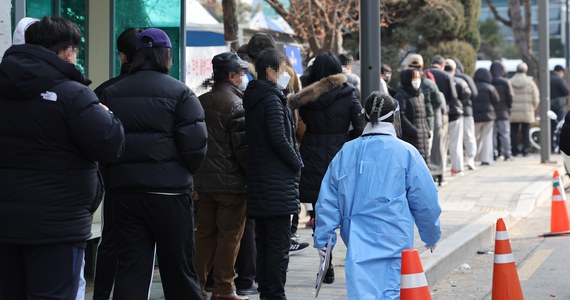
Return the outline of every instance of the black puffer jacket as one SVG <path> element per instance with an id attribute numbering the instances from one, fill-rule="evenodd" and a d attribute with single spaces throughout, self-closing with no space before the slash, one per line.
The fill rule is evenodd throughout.
<path id="1" fill-rule="evenodd" d="M 359 100 L 355 94 L 355 88 L 347 82 L 345 75 L 337 74 L 322 79 L 310 85 L 297 94 L 290 96 L 288 102 L 291 109 L 299 109 L 300 116 L 304 121 L 306 128 L 300 150 L 304 165 L 301 173 L 300 190 L 300 196 L 301 202 L 316 203 L 322 180 L 330 162 L 345 142 L 360 135 L 364 127 L 364 119 L 362 113 L 362 107 Z"/>
<path id="2" fill-rule="evenodd" d="M 492 79 L 490 71 L 486 69 L 481 68 L 476 70 L 474 77 L 474 80 L 478 90 L 478 95 L 473 101 L 473 114 L 475 122 L 483 122 L 494 121 L 496 118 L 495 107 L 499 104 L 500 99 L 495 88 L 491 83 Z"/>
<path id="3" fill-rule="evenodd" d="M 106 162 L 115 160 L 124 147 L 123 129 L 120 122 L 102 106 L 93 91 L 86 86 L 87 81 L 74 65 L 65 61 L 52 52 L 40 46 L 26 44 L 11 47 L 6 52 L 0 66 L 0 243 L 21 244 L 45 244 L 67 242 L 79 242 L 87 240 L 91 234 L 92 215 L 99 204 L 102 196 L 102 183 L 98 174 L 96 161 Z"/>
<path id="4" fill-rule="evenodd" d="M 509 81 L 504 77 L 507 74 L 503 65 L 500 61 L 495 61 L 490 65 L 490 70 L 492 77 L 492 84 L 496 89 L 499 96 L 500 100 L 498 104 L 495 108 L 496 118 L 498 120 L 510 120 L 510 114 L 513 98 L 513 90 L 511 85 Z"/>
<path id="5" fill-rule="evenodd" d="M 201 165 L 207 149 L 207 134 L 203 109 L 194 93 L 184 84 L 165 74 L 145 68 L 105 89 L 101 99 L 121 120 L 125 128 L 126 144 L 125 152 L 117 162 L 106 166 L 107 187 L 113 190 L 144 192 L 158 192 L 189 193 L 192 189 L 192 177 Z"/>
<path id="6" fill-rule="evenodd" d="M 299 213 L 300 209 L 299 194 L 299 173 L 303 164 L 295 143 L 295 130 L 292 112 L 287 106 L 285 96 L 271 82 L 263 80 L 255 80 L 250 82 L 244 94 L 244 105 L 246 113 L 246 129 L 248 145 L 248 155 L 247 186 L 248 202 L 247 208 L 249 217 L 258 217 L 281 216 Z"/>
<path id="7" fill-rule="evenodd" d="M 425 111 L 425 104 L 423 99 L 423 95 L 420 89 L 416 90 L 411 84 L 411 81 L 413 69 L 406 69 L 401 74 L 400 86 L 397 90 L 395 97 L 399 102 L 400 108 L 402 132 L 402 139 L 416 147 L 426 162 L 429 163 L 429 159 L 428 155 L 429 151 L 429 147 L 428 142 L 430 135 L 428 124 Z"/>
<path id="8" fill-rule="evenodd" d="M 244 193 L 246 185 L 247 141 L 245 129 L 245 112 L 242 102 L 243 93 L 229 83 L 216 83 L 210 92 L 203 94 L 199 98 L 205 113 L 208 136 L 208 150 L 203 164 L 194 178 L 196 191 L 211 193 Z"/>
<path id="9" fill-rule="evenodd" d="M 131 64 L 122 64 L 120 72 L 120 75 L 110 79 L 104 82 L 94 89 L 95 94 L 100 98 L 101 98 L 103 91 L 108 87 L 120 81 L 128 76 L 131 66 Z"/>

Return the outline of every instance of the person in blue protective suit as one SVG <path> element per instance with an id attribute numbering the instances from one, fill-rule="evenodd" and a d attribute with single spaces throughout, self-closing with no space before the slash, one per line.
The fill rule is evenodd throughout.
<path id="1" fill-rule="evenodd" d="M 416 223 L 422 240 L 433 253 L 441 234 L 439 216 L 441 212 L 436 187 L 424 160 L 416 148 L 397 137 L 399 108 L 398 102 L 388 95 L 374 91 L 367 99 L 365 105 L 366 118 L 368 122 L 361 137 L 346 143 L 331 162 L 323 179 L 316 207 L 316 227 L 314 235 L 314 247 L 318 249 L 322 260 L 324 259 L 328 240 L 332 234 L 332 247 L 336 242 L 336 229 L 340 227 L 341 236 L 347 248 L 345 267 L 348 295 L 348 299 L 399 299 L 401 256 L 401 251 L 413 247 L 414 233 L 414 223 Z"/>

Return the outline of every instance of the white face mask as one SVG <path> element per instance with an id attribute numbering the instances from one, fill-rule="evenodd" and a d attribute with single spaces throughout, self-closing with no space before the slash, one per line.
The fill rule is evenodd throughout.
<path id="1" fill-rule="evenodd" d="M 412 80 L 411 83 L 414 89 L 417 89 L 415 90 L 419 89 L 419 88 L 421 84 L 421 80 L 419 79 L 415 79 L 417 80 Z"/>
<path id="2" fill-rule="evenodd" d="M 280 74 L 277 80 L 277 87 L 281 90 L 285 90 L 287 87 L 291 78 L 291 76 L 286 72 Z"/>
<path id="3" fill-rule="evenodd" d="M 237 88 L 242 91 L 245 91 L 249 82 L 249 79 L 246 74 L 245 74 L 241 76 L 241 82 L 239 86 Z"/>

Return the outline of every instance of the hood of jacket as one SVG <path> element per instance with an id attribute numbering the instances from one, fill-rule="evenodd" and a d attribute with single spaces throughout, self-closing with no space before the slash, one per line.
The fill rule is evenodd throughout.
<path id="1" fill-rule="evenodd" d="M 482 68 L 478 69 L 477 69 L 475 73 L 473 78 L 475 82 L 483 82 L 491 84 L 492 80 L 492 76 L 489 70 Z"/>
<path id="2" fill-rule="evenodd" d="M 41 46 L 28 44 L 22 45 L 14 45 L 7 50 L 0 65 L 0 93 L 5 97 L 16 99 L 26 99 L 39 94 L 56 85 L 69 80 L 77 81 L 85 85 L 90 83 L 76 67 L 76 66 L 62 59 L 55 53 Z"/>
<path id="3" fill-rule="evenodd" d="M 347 77 L 342 74 L 336 74 L 321 79 L 318 81 L 313 83 L 302 90 L 298 93 L 288 96 L 288 105 L 293 109 L 296 109 L 306 105 L 318 102 L 323 102 L 322 104 L 326 106 L 330 105 L 335 100 L 337 95 L 325 95 L 328 93 L 337 88 L 342 86 L 347 81 Z M 353 92 L 354 88 L 347 87 L 347 89 L 342 89 L 343 94 Z M 327 97 L 321 97 L 323 96 L 329 96 Z"/>
<path id="4" fill-rule="evenodd" d="M 254 80 L 249 83 L 245 92 L 244 91 L 243 104 L 245 109 L 249 110 L 253 108 L 269 95 L 275 95 L 284 101 L 285 97 L 283 93 L 276 87 L 276 85 L 266 80 Z"/>
<path id="5" fill-rule="evenodd" d="M 402 89 L 406 91 L 406 93 L 412 96 L 417 96 L 421 93 L 421 89 L 414 89 L 411 82 L 412 80 L 412 75 L 415 70 L 417 69 L 409 68 L 401 72 L 400 77 L 400 86 Z"/>
<path id="6" fill-rule="evenodd" d="M 490 72 L 493 78 L 494 77 L 504 77 L 506 73 L 506 71 L 504 65 L 499 61 L 493 61 L 490 67 Z"/>
<path id="7" fill-rule="evenodd" d="M 521 73 L 517 73 L 509 80 L 514 89 L 523 89 L 524 87 L 529 85 L 529 81 L 533 81 L 532 77 L 528 76 L 527 74 Z"/>

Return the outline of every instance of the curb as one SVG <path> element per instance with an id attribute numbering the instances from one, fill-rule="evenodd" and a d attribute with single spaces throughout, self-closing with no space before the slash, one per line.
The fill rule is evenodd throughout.
<path id="1" fill-rule="evenodd" d="M 428 250 L 421 252 L 420 256 L 424 269 L 425 274 L 429 285 L 434 285 L 450 272 L 483 247 L 491 245 L 494 241 L 495 225 L 497 218 L 503 217 L 510 228 L 519 221 L 530 214 L 536 207 L 541 205 L 547 201 L 551 195 L 552 182 L 550 176 L 546 179 L 537 181 L 531 184 L 522 191 L 518 197 L 516 208 L 505 216 L 505 212 L 490 212 L 444 239 L 438 245 L 438 251 L 431 253 Z M 564 185 L 565 189 L 570 186 L 570 180 L 565 180 Z M 560 174 L 565 174 L 563 167 L 559 167 Z"/>

